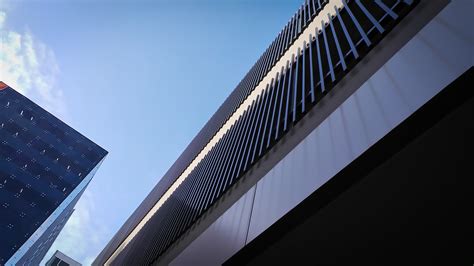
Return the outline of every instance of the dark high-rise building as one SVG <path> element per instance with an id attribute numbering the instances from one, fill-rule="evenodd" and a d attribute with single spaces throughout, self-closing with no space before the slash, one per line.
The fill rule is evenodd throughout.
<path id="1" fill-rule="evenodd" d="M 91 180 L 107 153 L 106 151 L 43 109 L 33 102 L 0 81 L 0 227 L 0 264 L 13 265 L 38 265 L 43 258 L 74 210 L 74 206 Z"/>
<path id="2" fill-rule="evenodd" d="M 94 261 L 98 265 L 266 265 L 386 264 L 395 261 L 423 264 L 472 260 L 472 231 L 472 173 L 471 169 L 474 131 L 473 48 L 472 13 L 474 2 L 470 0 L 435 1 L 387 0 L 306 0 L 218 110 Z"/>

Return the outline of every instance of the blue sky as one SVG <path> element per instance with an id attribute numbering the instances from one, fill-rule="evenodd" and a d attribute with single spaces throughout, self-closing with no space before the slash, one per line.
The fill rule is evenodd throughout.
<path id="1" fill-rule="evenodd" d="M 110 152 L 77 207 L 76 211 L 50 251 L 58 249 L 86 265 L 90 263 L 144 198 L 243 77 L 301 4 L 303 0 L 202 0 L 164 1 L 44 0 L 0 0 L 0 78 L 35 101 Z"/>

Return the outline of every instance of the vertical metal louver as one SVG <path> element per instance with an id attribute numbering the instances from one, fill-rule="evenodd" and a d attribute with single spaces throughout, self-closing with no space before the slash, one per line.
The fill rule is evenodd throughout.
<path id="1" fill-rule="evenodd" d="M 335 10 L 335 15 L 328 18 L 329 22 L 315 27 L 314 33 L 292 57 L 253 102 L 196 167 L 118 257 L 113 263 L 129 265 L 144 265 L 153 263 L 211 206 L 297 123 L 310 110 L 318 107 L 318 102 L 415 6 L 416 1 L 379 0 L 373 1 L 356 0 L 344 2 L 343 8 Z M 243 86 L 235 100 L 241 102 L 259 82 L 268 69 L 272 67 L 285 50 L 321 9 L 328 1 L 305 1 L 305 3 L 259 60 L 239 86 Z"/>
<path id="2" fill-rule="evenodd" d="M 174 181 L 186 168 L 232 115 L 248 96 L 264 78 L 270 70 L 294 42 L 311 21 L 315 18 L 328 2 L 328 0 L 308 0 L 303 6 L 312 11 L 307 14 L 307 24 L 303 24 L 299 33 L 292 30 L 295 23 L 295 15 L 288 23 L 240 82 L 202 129 L 192 141 L 166 174 L 164 179 Z M 302 7 L 303 13 L 306 8 Z"/>

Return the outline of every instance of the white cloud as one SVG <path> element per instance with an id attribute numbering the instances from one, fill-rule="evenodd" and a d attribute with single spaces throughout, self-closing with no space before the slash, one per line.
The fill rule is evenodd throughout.
<path id="1" fill-rule="evenodd" d="M 2 11 L 0 11 L 0 29 L 2 29 L 6 19 L 6 13 Z"/>
<path id="2" fill-rule="evenodd" d="M 60 72 L 56 58 L 52 50 L 39 40 L 36 39 L 29 31 L 19 32 L 8 29 L 7 24 L 7 12 L 0 10 L 0 79 L 15 89 L 31 99 L 52 113 L 63 119 L 66 117 L 66 107 L 62 90 L 58 89 L 57 84 L 57 78 Z"/>

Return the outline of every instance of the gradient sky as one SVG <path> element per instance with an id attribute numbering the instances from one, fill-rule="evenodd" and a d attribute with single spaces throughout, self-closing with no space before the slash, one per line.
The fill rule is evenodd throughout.
<path id="1" fill-rule="evenodd" d="M 58 249 L 86 265 L 92 261 L 159 180 L 280 31 L 304 0 L 201 0 L 162 1 L 46 0 L 0 0 L 0 78 L 62 119 L 71 126 L 109 151 L 109 154 L 76 207 L 76 211 L 48 254 Z"/>

